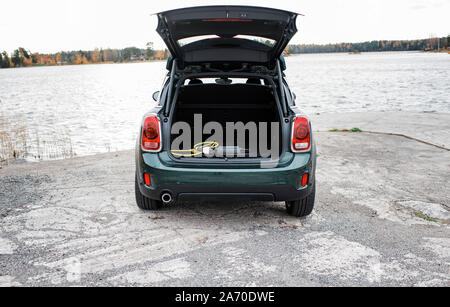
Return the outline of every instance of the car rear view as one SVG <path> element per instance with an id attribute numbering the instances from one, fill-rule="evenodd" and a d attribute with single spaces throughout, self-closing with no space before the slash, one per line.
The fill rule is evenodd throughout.
<path id="1" fill-rule="evenodd" d="M 172 53 L 167 66 L 169 71 L 162 90 L 154 96 L 159 105 L 144 116 L 136 148 L 136 198 L 139 208 L 155 210 L 174 201 L 195 200 L 250 200 L 286 202 L 287 212 L 297 217 L 309 215 L 314 208 L 316 150 L 310 122 L 295 105 L 295 96 L 290 90 L 283 72 L 286 68 L 282 54 L 290 40 L 296 33 L 296 13 L 258 7 L 215 6 L 183 9 L 158 14 L 158 31 Z"/>

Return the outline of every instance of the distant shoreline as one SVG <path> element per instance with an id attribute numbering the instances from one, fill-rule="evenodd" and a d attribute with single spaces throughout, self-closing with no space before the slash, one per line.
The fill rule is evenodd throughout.
<path id="1" fill-rule="evenodd" d="M 444 50 L 407 50 L 409 51 L 402 50 L 400 51 L 392 50 L 390 51 L 373 51 L 351 52 L 309 52 L 295 53 L 286 55 L 286 57 L 304 55 L 330 54 L 341 54 L 356 55 L 374 53 L 426 53 L 446 53 L 450 54 L 450 51 Z M 137 61 L 132 61 L 112 62 L 114 61 L 106 62 L 93 63 L 77 64 L 68 64 L 44 65 L 40 64 L 36 65 L 19 67 L 11 67 L 2 69 L 2 70 L 11 69 L 29 68 L 44 67 L 74 66 L 96 65 L 117 64 L 127 64 L 150 63 L 164 62 L 168 60 L 135 60 Z"/>
<path id="2" fill-rule="evenodd" d="M 347 52 L 346 51 L 340 52 L 310 52 L 292 53 L 287 55 L 290 56 L 304 55 L 313 54 L 343 54 L 356 55 L 360 54 L 377 53 L 429 53 L 442 53 L 446 54 L 446 53 L 450 54 L 450 50 L 429 50 L 431 51 L 425 50 L 389 50 L 385 51 L 367 51 Z"/>
<path id="3" fill-rule="evenodd" d="M 148 42 L 145 48 L 129 47 L 123 49 L 97 48 L 93 50 L 63 51 L 51 54 L 43 54 L 39 52 L 32 52 L 26 48 L 20 47 L 10 54 L 6 51 L 0 52 L 0 68 L 28 67 L 37 65 L 48 66 L 64 65 L 69 63 L 72 65 L 80 65 L 105 63 L 137 63 L 146 61 L 165 60 L 169 58 L 170 54 L 169 49 L 155 50 L 153 42 Z M 291 44 L 285 47 L 284 53 L 289 55 L 300 54 L 339 53 L 359 54 L 363 52 L 380 52 L 411 51 L 436 52 L 450 53 L 450 36 L 445 37 L 431 37 L 426 39 L 404 40 L 378 40 L 353 43 L 349 43 L 343 42 L 339 43 L 319 44 Z"/>
<path id="4" fill-rule="evenodd" d="M 141 61 L 134 61 L 114 62 L 102 62 L 96 63 L 76 64 L 70 64 L 43 65 L 41 64 L 29 66 L 16 67 L 12 67 L 0 69 L 1 72 L 1 70 L 22 69 L 30 68 L 49 67 L 53 67 L 74 66 L 84 66 L 97 65 L 126 64 L 150 63 L 164 62 L 167 60 L 145 60 Z"/>

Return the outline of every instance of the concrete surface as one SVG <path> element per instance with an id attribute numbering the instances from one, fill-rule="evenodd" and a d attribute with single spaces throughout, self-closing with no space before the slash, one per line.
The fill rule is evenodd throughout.
<path id="1" fill-rule="evenodd" d="M 13 165 L 0 170 L 0 286 L 72 285 L 95 286 L 131 285 L 138 286 L 319 286 L 450 286 L 450 191 L 450 152 L 402 137 L 357 133 L 324 133 L 316 133 L 319 147 L 316 209 L 310 218 L 298 219 L 288 216 L 283 203 L 251 202 L 180 203 L 156 212 L 142 212 L 135 205 L 133 188 L 134 172 L 133 151 L 129 151 L 61 161 Z M 360 124 L 337 127 L 332 128 L 351 128 Z"/>
<path id="2" fill-rule="evenodd" d="M 359 128 L 366 131 L 401 134 L 450 149 L 450 113 L 404 112 L 397 111 L 395 112 L 377 112 L 355 113 L 326 113 L 311 115 L 314 130 L 325 131 L 332 129 L 346 129 Z"/>

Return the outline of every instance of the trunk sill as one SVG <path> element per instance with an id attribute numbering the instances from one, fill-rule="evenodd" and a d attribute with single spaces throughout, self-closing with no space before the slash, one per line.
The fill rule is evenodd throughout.
<path id="1" fill-rule="evenodd" d="M 294 157 L 294 154 L 290 152 L 283 152 L 278 160 L 274 160 L 259 158 L 234 158 L 227 161 L 224 159 L 192 158 L 175 158 L 172 154 L 167 152 L 160 153 L 160 158 L 164 164 L 170 164 L 170 166 L 181 167 L 206 167 L 210 166 L 221 167 L 247 167 L 254 168 L 256 167 L 261 168 L 262 165 L 276 165 L 276 167 L 283 167 L 289 165 L 292 161 Z"/>

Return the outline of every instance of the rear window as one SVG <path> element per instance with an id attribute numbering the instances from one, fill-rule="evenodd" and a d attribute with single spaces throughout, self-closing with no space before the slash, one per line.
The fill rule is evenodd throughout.
<path id="1" fill-rule="evenodd" d="M 265 84 L 265 83 L 264 79 L 254 78 L 249 79 L 247 78 L 227 78 L 223 79 L 217 78 L 198 78 L 194 79 L 186 79 L 184 85 L 200 85 L 217 84 L 221 85 L 242 84 L 257 85 L 261 85 Z"/>
<path id="2" fill-rule="evenodd" d="M 254 36 L 242 35 L 238 35 L 233 38 L 244 39 L 246 39 L 255 41 L 261 43 L 270 47 L 274 47 L 276 43 L 276 41 L 274 40 L 262 37 Z"/>
<path id="3" fill-rule="evenodd" d="M 216 35 L 204 35 L 202 36 L 198 36 L 186 38 L 178 40 L 178 45 L 181 47 L 185 46 L 185 45 L 193 43 L 199 41 L 209 39 L 216 39 L 220 37 Z"/>
<path id="4" fill-rule="evenodd" d="M 217 35 L 203 35 L 201 36 L 196 36 L 182 39 L 178 40 L 178 45 L 181 47 L 196 42 L 208 39 L 214 39 L 221 38 Z M 276 43 L 276 41 L 271 39 L 266 38 L 257 36 L 241 35 L 237 35 L 232 38 L 239 39 L 245 39 L 255 41 L 263 44 L 270 47 L 274 47 Z"/>

